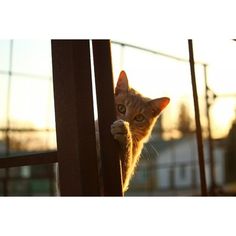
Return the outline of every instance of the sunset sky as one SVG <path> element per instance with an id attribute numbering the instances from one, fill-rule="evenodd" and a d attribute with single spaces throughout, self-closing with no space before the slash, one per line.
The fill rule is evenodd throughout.
<path id="1" fill-rule="evenodd" d="M 51 64 L 50 40 L 15 40 L 13 46 L 13 56 L 12 71 L 19 74 L 12 77 L 10 103 L 10 115 L 12 123 L 31 124 L 37 127 L 54 127 L 53 89 L 51 79 L 52 75 Z M 112 43 L 112 51 L 114 83 L 116 83 L 120 70 L 126 70 L 130 83 L 130 85 L 145 95 L 152 98 L 167 96 L 171 98 L 171 102 L 165 113 L 164 124 L 166 128 L 175 128 L 178 114 L 178 107 L 181 102 L 185 102 L 188 106 L 190 115 L 194 118 L 194 110 L 193 105 L 189 64 L 185 62 L 179 62 L 174 60 L 126 47 L 122 51 L 120 46 Z M 219 41 L 211 40 L 193 40 L 195 60 L 208 64 L 208 75 L 209 87 L 217 94 L 236 94 L 236 42 L 229 40 L 223 40 Z M 236 97 L 222 97 L 217 99 L 211 109 L 211 114 L 213 133 L 214 137 L 221 137 L 227 135 L 228 131 L 235 116 L 236 101 Z M 130 41 L 122 39 L 113 39 L 116 41 L 124 42 L 184 58 L 188 59 L 188 47 L 187 40 L 167 40 L 163 39 L 157 40 L 134 40 Z M 9 70 L 9 40 L 0 40 L 0 115 L 1 127 L 4 126 L 6 119 L 6 103 L 8 80 L 8 75 L 3 72 Z M 197 80 L 199 91 L 199 97 L 202 114 L 205 115 L 204 106 L 204 74 L 202 65 L 196 65 L 196 72 Z M 202 122 L 204 127 L 205 119 L 203 115 Z M 26 76 L 25 74 L 31 74 L 31 77 Z"/>

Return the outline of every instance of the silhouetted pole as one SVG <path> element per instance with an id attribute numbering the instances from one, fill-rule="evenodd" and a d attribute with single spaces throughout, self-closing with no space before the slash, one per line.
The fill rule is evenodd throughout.
<path id="1" fill-rule="evenodd" d="M 95 79 L 97 99 L 98 117 L 99 127 L 100 149 L 102 166 L 102 170 L 104 193 L 105 196 L 123 196 L 122 185 L 122 181 L 121 162 L 119 158 L 119 146 L 111 134 L 110 129 L 111 124 L 116 120 L 114 93 L 112 62 L 111 54 L 110 41 L 108 40 L 92 40 L 93 53 L 94 65 Z"/>
<path id="2" fill-rule="evenodd" d="M 189 53 L 189 57 L 191 76 L 192 86 L 194 103 L 195 115 L 196 129 L 196 133 L 198 149 L 199 164 L 200 172 L 201 188 L 201 192 L 202 196 L 207 196 L 206 178 L 205 173 L 205 167 L 204 158 L 203 145 L 202 132 L 200 120 L 200 114 L 199 109 L 198 98 L 196 82 L 195 73 L 194 62 L 194 58 L 192 41 L 190 38 L 188 41 Z"/>
<path id="3" fill-rule="evenodd" d="M 63 196 L 101 196 L 101 190 L 99 184 L 99 178 L 97 158 L 96 140 L 95 131 L 92 86 L 91 66 L 90 47 L 89 40 L 52 40 L 52 54 L 53 76 L 54 97 L 55 105 L 56 130 L 57 138 L 57 153 L 59 169 L 59 174 L 60 194 Z"/>

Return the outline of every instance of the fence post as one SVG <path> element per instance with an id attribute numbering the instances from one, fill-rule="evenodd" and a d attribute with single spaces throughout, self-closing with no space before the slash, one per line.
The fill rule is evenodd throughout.
<path id="1" fill-rule="evenodd" d="M 92 86 L 89 40 L 52 40 L 53 81 L 54 85 L 54 93 L 55 105 L 58 159 L 60 188 L 61 195 L 66 196 L 99 196 L 100 194 L 97 163 L 96 142 L 93 109 Z"/>
<path id="2" fill-rule="evenodd" d="M 196 132 L 197 141 L 198 149 L 199 166 L 200 170 L 201 190 L 202 196 L 207 196 L 206 178 L 205 173 L 205 168 L 204 157 L 203 146 L 202 133 L 200 120 L 200 116 L 198 100 L 197 88 L 196 84 L 195 71 L 194 64 L 195 66 L 194 60 L 193 49 L 192 40 L 188 40 L 189 52 L 189 59 L 191 75 L 192 86 L 193 94 L 194 106 L 195 112 Z"/>
<path id="3" fill-rule="evenodd" d="M 118 150 L 118 143 L 115 142 L 110 130 L 111 125 L 116 119 L 114 103 L 114 93 L 113 78 L 111 57 L 110 40 L 92 40 L 93 48 L 94 66 L 95 72 L 96 90 L 97 96 L 98 118 L 99 124 L 100 146 L 102 165 L 102 170 L 104 190 L 104 195 L 109 196 L 123 196 L 122 187 L 121 168 Z"/>

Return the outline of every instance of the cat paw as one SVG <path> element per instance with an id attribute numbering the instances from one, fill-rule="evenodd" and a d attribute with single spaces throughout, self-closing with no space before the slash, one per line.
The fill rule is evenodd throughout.
<path id="1" fill-rule="evenodd" d="M 119 141 L 122 144 L 127 144 L 128 141 L 130 137 L 129 123 L 125 121 L 120 119 L 120 120 L 115 121 L 111 126 L 111 132 L 115 140 Z"/>

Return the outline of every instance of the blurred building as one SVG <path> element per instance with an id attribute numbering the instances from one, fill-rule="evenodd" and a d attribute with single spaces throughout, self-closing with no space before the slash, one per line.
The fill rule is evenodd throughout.
<path id="1" fill-rule="evenodd" d="M 152 140 L 148 143 L 146 145 L 142 153 L 142 156 L 138 167 L 129 189 L 126 195 L 168 195 L 196 195 L 200 194 L 200 181 L 199 172 L 198 157 L 195 134 L 191 134 L 179 139 L 165 141 L 163 140 Z M 215 161 L 215 177 L 217 186 L 222 186 L 225 181 L 224 158 L 224 140 L 216 140 L 215 143 L 214 153 Z M 207 185 L 210 186 L 210 172 L 208 148 L 208 143 L 205 139 L 204 146 Z"/>
<path id="2" fill-rule="evenodd" d="M 236 183 L 236 144 L 236 120 L 235 120 L 232 125 L 228 135 L 227 138 L 226 142 L 225 161 L 226 183 Z"/>

